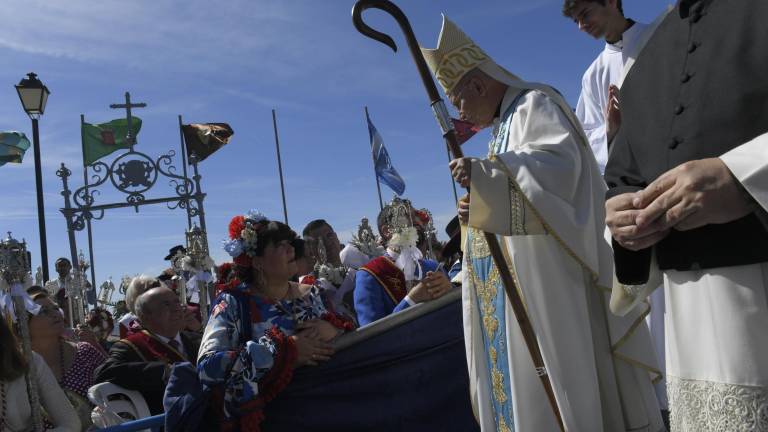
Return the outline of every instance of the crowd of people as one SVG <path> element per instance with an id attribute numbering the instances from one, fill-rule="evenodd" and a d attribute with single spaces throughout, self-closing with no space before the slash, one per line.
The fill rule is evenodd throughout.
<path id="1" fill-rule="evenodd" d="M 41 385 L 46 425 L 64 430 L 91 429 L 93 404 L 88 400 L 88 389 L 104 381 L 141 394 L 153 416 L 164 412 L 163 397 L 174 365 L 187 362 L 198 367 L 201 385 L 219 394 L 208 418 L 222 425 L 258 424 L 263 417 L 263 405 L 289 383 L 293 368 L 326 362 L 334 353 L 330 342 L 340 335 L 410 306 L 441 297 L 452 287 L 442 267 L 460 262 L 456 248 L 443 258 L 443 246 L 429 230 L 432 222 L 426 211 L 415 210 L 409 201 L 396 198 L 378 216 L 378 236 L 364 219 L 354 241 L 342 247 L 334 228 L 323 219 L 311 221 L 303 230 L 303 239 L 286 224 L 268 219 L 254 210 L 233 218 L 229 227 L 230 237 L 225 246 L 233 261 L 216 267 L 216 280 L 210 284 L 210 312 L 204 329 L 199 307 L 181 286 L 186 282 L 179 265 L 172 266 L 156 277 L 142 275 L 132 278 L 125 291 L 125 313 L 117 317 L 100 306 L 69 323 L 67 310 L 80 308 L 71 302 L 71 265 L 66 258 L 57 259 L 58 278 L 42 287 L 33 285 L 26 292 L 41 307 L 36 314 L 29 314 L 31 339 Z M 2 364 L 22 372 L 29 370 L 20 350 L 6 350 Z M 165 258 L 173 263 L 184 258 L 186 249 L 176 245 Z M 3 417 L 7 428 L 18 431 L 16 418 Z M 13 341 L 13 332 L 6 326 L 3 336 Z M 8 374 L 6 381 L 19 381 L 20 374 Z M 441 263 L 425 258 L 436 253 Z M 398 261 L 401 250 L 411 255 Z M 30 415 L 28 405 L 19 415 Z M 24 388 L 14 384 L 14 393 Z M 27 398 L 16 398 L 22 404 Z"/>
<path id="2" fill-rule="evenodd" d="M 334 356 L 333 340 L 388 316 L 461 288 L 470 396 L 480 430 L 555 431 L 768 431 L 768 318 L 768 218 L 766 144 L 768 86 L 762 77 L 768 60 L 763 51 L 768 4 L 755 0 L 681 0 L 648 25 L 625 18 L 620 0 L 564 0 L 563 15 L 606 46 L 583 76 L 581 94 L 575 110 L 551 86 L 525 81 L 501 67 L 454 23 L 444 17 L 436 49 L 421 49 L 424 59 L 462 120 L 493 130 L 487 158 L 462 157 L 449 162 L 454 180 L 472 191 L 459 200 L 456 217 L 445 229 L 450 241 L 438 242 L 430 213 L 399 197 L 384 206 L 376 219 L 377 234 L 364 218 L 352 240 L 344 246 L 326 219 L 313 220 L 298 234 L 291 227 L 253 210 L 231 218 L 224 248 L 233 261 L 219 265 L 209 291 L 187 297 L 185 276 L 177 264 L 157 277 L 133 277 L 125 293 L 125 313 L 118 317 L 99 307 L 80 317 L 71 293 L 71 265 L 64 257 L 55 263 L 59 278 L 26 291 L 40 310 L 28 316 L 33 357 L 25 359 L 9 322 L 0 322 L 0 387 L 3 404 L 0 430 L 26 431 L 31 411 L 26 395 L 25 374 L 37 382 L 47 425 L 62 430 L 85 430 L 93 425 L 87 389 L 104 381 L 141 394 L 153 415 L 166 412 L 165 389 L 181 363 L 194 368 L 202 393 L 211 395 L 204 406 L 205 424 L 224 430 L 257 430 L 265 417 L 264 407 L 290 384 L 295 369 L 328 361 Z M 513 313 L 511 303 L 516 297 L 524 301 L 525 317 Z M 166 258 L 173 262 L 184 257 L 185 249 L 177 245 Z M 666 312 L 650 316 L 650 328 L 640 324 L 649 313 L 648 298 L 652 307 Z M 209 310 L 200 310 L 200 295 L 208 295 Z M 527 342 L 525 331 L 535 332 L 536 347 Z M 485 233 L 493 233 L 499 243 L 493 247 Z M 512 287 L 499 268 L 511 272 Z M 710 62 L 715 53 L 728 61 Z"/>

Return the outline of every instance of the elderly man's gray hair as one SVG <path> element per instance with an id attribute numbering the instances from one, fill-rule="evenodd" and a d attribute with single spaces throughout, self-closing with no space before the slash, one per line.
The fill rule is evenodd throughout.
<path id="1" fill-rule="evenodd" d="M 133 278 L 126 290 L 125 299 L 126 305 L 129 311 L 138 316 L 135 304 L 140 295 L 152 288 L 164 286 L 162 282 L 156 278 L 146 275 L 140 275 Z"/>

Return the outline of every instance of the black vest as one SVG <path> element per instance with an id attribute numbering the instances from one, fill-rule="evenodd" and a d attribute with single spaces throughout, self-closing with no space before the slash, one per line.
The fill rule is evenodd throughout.
<path id="1" fill-rule="evenodd" d="M 687 161 L 717 157 L 768 131 L 768 0 L 681 0 L 660 25 L 641 53 L 622 86 L 620 99 L 622 123 L 607 164 L 605 176 L 609 187 L 608 197 L 645 187 L 663 173 Z M 675 231 L 655 246 L 660 269 L 690 270 L 768 262 L 768 230 L 753 214 L 730 223 L 706 226 L 686 232 Z M 635 253 L 625 250 L 616 250 L 617 274 L 636 266 L 644 252 Z"/>

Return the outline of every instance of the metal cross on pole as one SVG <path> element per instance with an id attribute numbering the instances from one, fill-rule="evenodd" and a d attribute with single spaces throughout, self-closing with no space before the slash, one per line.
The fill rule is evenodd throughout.
<path id="1" fill-rule="evenodd" d="M 131 151 L 133 150 L 133 146 L 136 142 L 135 143 L 135 138 L 132 133 L 132 113 L 131 108 L 143 108 L 148 105 L 145 103 L 131 103 L 130 97 L 130 93 L 126 91 L 125 96 L 125 104 L 110 104 L 110 108 L 115 109 L 119 109 L 123 108 L 126 109 L 126 115 L 128 131 L 127 132 L 126 139 L 131 147 Z"/>

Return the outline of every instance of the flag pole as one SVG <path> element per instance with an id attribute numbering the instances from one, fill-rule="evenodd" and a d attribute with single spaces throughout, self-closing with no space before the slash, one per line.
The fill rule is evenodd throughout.
<path id="1" fill-rule="evenodd" d="M 380 183 L 378 175 L 376 171 L 376 166 L 375 156 L 372 151 L 372 158 L 374 171 L 374 176 L 376 180 L 376 184 L 377 188 L 379 202 L 380 206 L 380 210 L 383 210 L 383 203 L 381 191 L 380 187 Z M 366 117 L 366 121 L 369 129 L 369 136 L 372 150 L 373 150 L 373 136 L 371 135 L 370 128 L 369 123 L 370 125 L 369 115 L 367 106 L 365 106 L 364 109 Z"/>
<path id="2" fill-rule="evenodd" d="M 86 222 L 89 256 L 92 288 L 95 292 L 96 287 L 95 270 L 92 235 L 92 229 L 91 218 L 86 218 Z M 87 168 L 84 144 L 82 142 L 82 127 L 84 123 L 84 115 L 80 114 L 81 124 L 81 141 L 83 164 L 83 171 L 85 191 L 86 195 L 88 194 L 88 170 Z M 97 301 L 95 306 L 99 306 Z"/>
<path id="3" fill-rule="evenodd" d="M 288 217 L 285 191 L 283 173 L 282 168 L 280 148 L 277 128 L 276 121 L 276 113 L 275 109 L 272 109 L 273 126 L 274 130 L 276 147 L 277 157 L 279 171 L 281 190 L 282 196 L 282 200 L 284 215 L 284 219 L 287 226 L 288 223 Z"/>
<path id="4" fill-rule="evenodd" d="M 185 191 L 190 192 L 187 188 L 187 181 L 188 177 L 187 166 L 187 162 L 185 140 L 183 130 L 182 115 L 178 115 L 179 126 L 180 136 L 180 141 L 181 153 L 183 169 L 183 175 L 185 179 Z M 188 230 L 192 230 L 192 222 L 190 210 L 190 205 L 188 201 L 186 204 L 186 209 L 188 225 Z"/>

